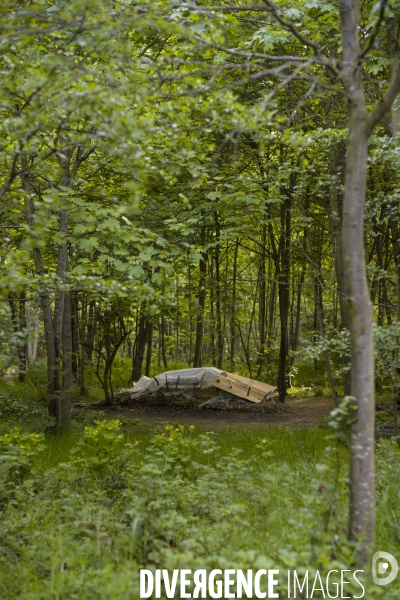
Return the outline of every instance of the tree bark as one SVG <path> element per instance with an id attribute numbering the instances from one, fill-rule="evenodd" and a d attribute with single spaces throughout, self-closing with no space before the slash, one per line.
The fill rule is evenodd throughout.
<path id="1" fill-rule="evenodd" d="M 33 325 L 34 330 L 33 337 L 28 338 L 27 350 L 27 354 L 28 362 L 31 363 L 35 361 L 37 357 L 38 343 L 39 316 L 39 310 L 35 307 L 33 310 L 33 321 L 32 318 L 32 312 L 28 310 L 27 319 L 27 324 L 29 329 Z"/>
<path id="2" fill-rule="evenodd" d="M 145 374 L 148 378 L 150 375 L 151 367 L 152 351 L 153 329 L 153 325 L 152 323 L 148 323 L 147 338 L 147 350 L 146 355 Z"/>
<path id="3" fill-rule="evenodd" d="M 139 328 L 137 336 L 136 344 L 136 348 L 132 373 L 132 378 L 133 382 L 137 382 L 142 375 L 144 356 L 148 332 L 148 328 L 149 324 L 145 316 L 142 311 L 139 320 Z"/>
<path id="4" fill-rule="evenodd" d="M 266 219 L 265 217 L 262 227 L 262 247 L 258 274 L 260 281 L 259 308 L 259 347 L 257 363 L 258 364 L 257 375 L 258 379 L 261 375 L 265 359 L 265 349 L 266 327 L 266 303 L 267 299 L 266 286 L 266 252 L 267 230 Z"/>
<path id="5" fill-rule="evenodd" d="M 72 326 L 71 303 L 71 297 L 69 292 L 65 292 L 63 306 L 63 323 L 62 327 L 63 343 L 62 370 L 62 387 L 60 400 L 59 413 L 57 416 L 57 429 L 59 432 L 68 431 L 70 427 L 71 413 L 71 400 L 73 379 L 72 374 L 72 363 L 73 347 Z"/>
<path id="6" fill-rule="evenodd" d="M 300 327 L 301 305 L 301 300 L 303 292 L 303 287 L 305 275 L 305 266 L 303 266 L 302 269 L 298 285 L 296 305 L 296 311 L 294 331 L 293 340 L 292 351 L 293 349 L 293 354 L 296 352 L 298 344 Z"/>
<path id="7" fill-rule="evenodd" d="M 19 294 L 19 299 L 16 299 L 10 294 L 8 299 L 11 311 L 11 315 L 15 337 L 15 348 L 18 358 L 18 378 L 20 382 L 24 382 L 26 372 L 27 350 L 27 345 L 25 339 L 27 326 L 26 321 L 25 293 L 24 291 Z"/>
<path id="8" fill-rule="evenodd" d="M 230 326 L 230 366 L 231 372 L 234 372 L 235 362 L 236 329 L 236 290 L 237 268 L 238 253 L 239 243 L 238 237 L 235 242 L 234 257 L 233 256 L 232 294 L 231 303 Z"/>
<path id="9" fill-rule="evenodd" d="M 77 383 L 79 376 L 79 319 L 78 300 L 75 294 L 73 297 L 72 294 L 70 299 L 71 307 L 71 312 L 72 334 L 72 372 L 73 378 Z"/>
<path id="10" fill-rule="evenodd" d="M 222 370 L 224 345 L 224 339 L 222 321 L 221 292 L 220 269 L 220 227 L 218 215 L 217 213 L 214 214 L 216 235 L 215 260 L 215 272 L 216 294 L 216 315 L 217 337 L 217 368 Z"/>
<path id="11" fill-rule="evenodd" d="M 363 222 L 366 192 L 368 139 L 373 130 L 393 104 L 400 89 L 400 74 L 397 56 L 398 50 L 397 37 L 391 49 L 393 61 L 390 85 L 372 111 L 367 110 L 362 78 L 361 58 L 362 54 L 359 41 L 360 17 L 359 0 L 339 0 L 343 53 L 342 83 L 347 97 L 348 123 L 348 132 L 343 213 L 343 263 L 345 283 L 346 303 L 351 343 L 351 392 L 357 403 L 357 418 L 350 428 L 350 498 L 349 537 L 358 542 L 359 563 L 365 564 L 369 561 L 373 548 L 375 525 L 374 449 L 375 399 L 373 343 L 372 327 L 373 319 L 373 309 L 367 280 Z"/>
<path id="12" fill-rule="evenodd" d="M 275 331 L 276 300 L 277 287 L 276 280 L 276 273 L 272 285 L 271 292 L 269 301 L 268 318 L 268 323 L 267 346 L 267 352 L 266 357 L 267 365 L 270 367 L 272 363 L 272 342 L 274 337 Z"/>
<path id="13" fill-rule="evenodd" d="M 161 321 L 161 349 L 163 364 L 165 369 L 168 369 L 168 364 L 166 355 L 165 340 L 165 329 L 166 329 L 164 320 L 164 316 L 162 316 Z"/>
<path id="14" fill-rule="evenodd" d="M 19 309 L 19 330 L 21 333 L 23 338 L 18 346 L 18 354 L 19 362 L 18 377 L 20 382 L 24 382 L 26 373 L 27 363 L 27 349 L 26 332 L 27 328 L 26 311 L 26 294 L 24 289 L 20 294 Z"/>
<path id="15" fill-rule="evenodd" d="M 358 543 L 359 560 L 364 565 L 369 559 L 373 544 L 375 527 L 374 445 L 375 404 L 374 397 L 374 365 L 372 327 L 373 311 L 367 279 L 363 220 L 366 192 L 368 146 L 367 111 L 359 63 L 360 49 L 358 28 L 360 20 L 358 0 L 339 0 L 340 14 L 342 24 L 343 56 L 344 65 L 342 79 L 347 96 L 348 126 L 347 153 L 346 157 L 342 239 L 344 283 L 347 321 L 350 330 L 351 348 L 351 393 L 357 404 L 357 417 L 350 427 L 350 496 L 349 537 Z"/>
<path id="16" fill-rule="evenodd" d="M 202 367 L 202 347 L 204 327 L 204 314 L 206 294 L 206 274 L 207 270 L 206 265 L 206 256 L 202 253 L 199 264 L 199 269 L 200 275 L 199 280 L 198 303 L 196 322 L 196 330 L 195 345 L 193 367 Z M 203 235 L 203 243 L 204 241 L 204 233 Z"/>
<path id="17" fill-rule="evenodd" d="M 350 519 L 349 530 L 351 539 L 360 541 L 365 536 L 364 549 L 362 553 L 363 560 L 367 560 L 368 551 L 365 544 L 372 544 L 374 536 L 375 502 L 374 477 L 374 425 L 375 421 L 374 392 L 374 365 L 372 327 L 373 307 L 370 298 L 366 270 L 363 224 L 367 170 L 368 138 L 365 130 L 364 105 L 359 110 L 354 106 L 349 107 L 349 127 L 344 200 L 343 244 L 345 287 L 348 319 L 351 341 L 351 395 L 356 398 L 358 410 L 356 422 L 352 423 L 350 430 Z"/>
<path id="18" fill-rule="evenodd" d="M 288 383 L 287 378 L 289 369 L 288 324 L 290 304 L 290 249 L 291 227 L 291 200 L 290 193 L 287 189 L 285 192 L 285 198 L 281 205 L 281 223 L 280 246 L 279 257 L 280 255 L 280 271 L 278 277 L 279 307 L 280 321 L 280 342 L 277 386 L 279 391 L 279 401 L 284 403 L 286 399 L 287 387 Z"/>

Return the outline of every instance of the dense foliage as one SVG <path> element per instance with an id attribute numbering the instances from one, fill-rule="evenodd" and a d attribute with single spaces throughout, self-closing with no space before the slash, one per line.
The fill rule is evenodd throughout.
<path id="1" fill-rule="evenodd" d="M 213 364 L 276 382 L 279 371 L 289 387 L 300 363 L 313 361 L 334 395 L 344 393 L 342 378 L 348 371 L 348 340 L 343 303 L 343 266 L 340 259 L 344 173 L 346 110 L 340 86 L 331 81 L 321 65 L 311 64 L 304 46 L 273 19 L 242 18 L 240 13 L 207 13 L 164 2 L 139 7 L 124 2 L 110 10 L 109 2 L 32 3 L 26 12 L 11 1 L 2 5 L 1 173 L 2 177 L 2 366 L 26 368 L 26 358 L 49 355 L 49 339 L 53 336 L 55 366 L 63 359 L 83 391 L 85 370 L 93 360 L 107 400 L 113 400 L 112 365 L 118 353 L 132 358 L 133 365 L 124 380 L 163 366 L 182 364 Z M 396 320 L 396 292 L 398 144 L 387 119 L 371 140 L 365 238 L 369 279 L 377 326 L 386 334 Z M 329 35 L 333 57 L 338 50 L 336 6 L 317 2 L 290 11 L 290 17 L 316 45 Z M 387 77 L 389 66 L 385 38 L 370 52 L 365 64 L 371 102 Z M 70 292 L 72 366 L 62 348 L 63 295 Z M 393 386 L 394 358 L 388 355 L 379 366 L 378 387 Z M 366 33 L 375 20 L 375 4 L 362 9 Z M 61 385 L 56 373 L 55 390 Z"/>
<path id="2" fill-rule="evenodd" d="M 74 434 L 55 442 L 45 441 L 42 435 L 13 429 L 0 437 L 2 457 L 1 470 L 2 529 L 0 543 L 0 586 L 2 598 L 51 599 L 133 599 L 139 597 L 138 569 L 263 568 L 310 570 L 310 579 L 317 568 L 324 575 L 331 569 L 351 569 L 355 560 L 354 547 L 346 541 L 347 517 L 347 450 L 328 437 L 327 430 L 284 430 L 277 428 L 245 430 L 215 434 L 198 431 L 191 427 L 164 425 L 152 431 L 126 420 L 124 434 L 119 432 L 120 421 L 92 420 L 85 423 L 74 422 Z M 378 546 L 400 551 L 398 539 L 397 489 L 399 484 L 399 453 L 396 445 L 386 441 L 379 447 L 378 478 Z M 367 597 L 398 598 L 398 588 L 372 587 L 368 576 L 361 579 L 367 590 Z M 348 593 L 360 594 L 360 588 L 348 586 Z"/>

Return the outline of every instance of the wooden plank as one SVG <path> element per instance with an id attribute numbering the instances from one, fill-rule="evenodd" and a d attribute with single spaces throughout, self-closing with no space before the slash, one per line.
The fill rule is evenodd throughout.
<path id="1" fill-rule="evenodd" d="M 214 385 L 216 387 L 227 391 L 239 397 L 250 401 L 254 403 L 259 403 L 268 395 L 274 392 L 277 388 L 256 380 L 230 373 L 224 372 L 215 380 Z"/>

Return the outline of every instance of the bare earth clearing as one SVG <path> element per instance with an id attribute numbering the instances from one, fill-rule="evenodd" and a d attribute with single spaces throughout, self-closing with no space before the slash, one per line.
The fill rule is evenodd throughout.
<path id="1" fill-rule="evenodd" d="M 333 400 L 324 398 L 315 398 L 313 399 L 288 399 L 284 406 L 278 406 L 270 412 L 266 412 L 258 405 L 252 410 L 196 410 L 189 408 L 177 406 L 149 405 L 140 404 L 107 412 L 107 417 L 112 418 L 122 417 L 132 419 L 138 419 L 138 424 L 149 425 L 154 425 L 158 423 L 181 423 L 185 425 L 194 425 L 210 430 L 219 430 L 229 427 L 260 427 L 276 424 L 292 427 L 312 427 L 317 426 L 321 418 L 328 416 L 333 407 Z"/>

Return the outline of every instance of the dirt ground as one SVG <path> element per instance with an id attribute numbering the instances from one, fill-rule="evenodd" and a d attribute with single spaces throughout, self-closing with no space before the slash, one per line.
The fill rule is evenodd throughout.
<path id="1" fill-rule="evenodd" d="M 280 406 L 277 411 L 265 412 L 261 410 L 246 411 L 234 410 L 195 410 L 185 407 L 171 406 L 140 405 L 117 409 L 106 414 L 110 418 L 115 418 L 119 416 L 131 419 L 138 419 L 138 424 L 149 425 L 154 425 L 158 423 L 181 423 L 185 425 L 193 425 L 214 431 L 232 427 L 262 427 L 271 424 L 277 424 L 290 427 L 313 427 L 317 426 L 321 418 L 328 416 L 333 407 L 332 399 L 315 398 L 313 399 L 288 399 L 286 405 L 281 412 Z"/>

